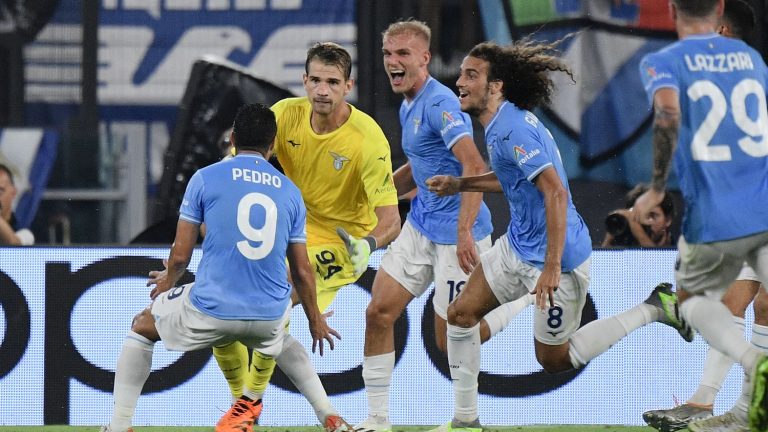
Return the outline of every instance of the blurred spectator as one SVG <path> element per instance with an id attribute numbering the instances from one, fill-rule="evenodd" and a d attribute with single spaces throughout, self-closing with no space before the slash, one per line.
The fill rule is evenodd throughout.
<path id="1" fill-rule="evenodd" d="M 633 214 L 633 207 L 636 199 L 649 188 L 647 184 L 639 184 L 627 193 L 625 200 L 625 208 L 615 210 L 608 215 L 605 222 L 607 232 L 602 244 L 603 247 L 664 247 L 674 245 L 674 240 L 670 230 L 675 212 L 674 204 L 671 194 L 666 194 L 661 204 L 653 209 L 642 224 L 637 222 Z"/>
<path id="2" fill-rule="evenodd" d="M 13 202 L 16 196 L 17 192 L 16 188 L 14 184 L 12 172 L 6 165 L 0 164 L 0 245 L 30 245 L 34 244 L 34 235 L 27 229 L 23 229 L 17 230 L 15 217 L 13 211 Z"/>
<path id="3" fill-rule="evenodd" d="M 233 147 L 230 140 L 230 136 L 234 128 L 230 127 L 224 131 L 217 142 L 217 146 L 220 152 L 222 159 L 228 159 L 234 156 L 233 151 Z"/>

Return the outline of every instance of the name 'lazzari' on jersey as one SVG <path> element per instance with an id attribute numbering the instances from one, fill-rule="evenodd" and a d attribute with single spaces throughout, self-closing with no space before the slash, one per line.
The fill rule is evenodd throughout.
<path id="1" fill-rule="evenodd" d="M 766 105 L 766 90 L 768 86 L 768 68 L 759 54 L 741 40 L 723 37 L 713 33 L 687 37 L 655 53 L 647 55 L 641 62 L 640 73 L 651 104 L 655 93 L 662 88 L 673 88 L 679 95 L 681 119 L 678 143 L 674 157 L 675 166 L 686 207 L 682 230 L 688 243 L 702 243 L 739 238 L 768 230 L 768 113 Z"/>
<path id="2" fill-rule="evenodd" d="M 412 201 L 408 219 L 412 225 L 434 243 L 443 244 L 457 244 L 457 223 L 461 199 L 460 195 L 440 197 L 428 190 L 425 183 L 427 179 L 435 175 L 462 176 L 462 166 L 451 150 L 452 146 L 463 137 L 472 137 L 472 125 L 469 116 L 461 111 L 457 96 L 448 88 L 436 80 L 430 77 L 416 96 L 410 101 L 404 100 L 401 105 L 399 114 L 402 128 L 402 147 L 410 162 L 414 180 L 417 186 L 417 195 Z M 479 240 L 489 235 L 492 230 L 490 212 L 485 204 L 481 202 L 481 207 L 474 223 L 472 232 L 474 239 Z"/>
<path id="3" fill-rule="evenodd" d="M 298 188 L 259 154 L 239 154 L 233 158 L 210 165 L 196 172 L 191 178 L 186 190 L 180 210 L 180 219 L 195 224 L 206 223 L 206 234 L 202 245 L 203 253 L 198 268 L 195 285 L 190 294 L 191 303 L 207 314 L 220 319 L 259 320 L 272 320 L 281 318 L 289 304 L 291 288 L 287 280 L 286 252 L 289 243 L 306 243 L 306 210 Z"/>

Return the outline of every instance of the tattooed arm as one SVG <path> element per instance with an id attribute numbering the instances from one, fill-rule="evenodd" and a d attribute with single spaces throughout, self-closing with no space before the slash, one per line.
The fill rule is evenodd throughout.
<path id="1" fill-rule="evenodd" d="M 653 171 L 650 189 L 637 198 L 634 207 L 636 217 L 640 220 L 644 220 L 650 210 L 659 205 L 664 198 L 666 184 L 670 169 L 672 157 L 678 141 L 680 118 L 680 108 L 677 90 L 670 88 L 661 88 L 654 95 L 654 113 L 652 141 L 654 149 L 654 156 Z"/>

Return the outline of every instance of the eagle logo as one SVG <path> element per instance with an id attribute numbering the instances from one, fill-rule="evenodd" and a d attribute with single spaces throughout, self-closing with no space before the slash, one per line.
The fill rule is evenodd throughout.
<path id="1" fill-rule="evenodd" d="M 330 155 L 332 156 L 334 160 L 333 165 L 335 170 L 339 171 L 343 169 L 344 163 L 349 161 L 350 159 L 344 156 L 331 151 L 330 150 Z"/>

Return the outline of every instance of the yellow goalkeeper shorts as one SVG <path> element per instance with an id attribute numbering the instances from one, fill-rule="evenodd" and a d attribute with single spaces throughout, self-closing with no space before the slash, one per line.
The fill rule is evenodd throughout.
<path id="1" fill-rule="evenodd" d="M 317 293 L 317 303 L 320 310 L 324 313 L 332 302 L 340 288 L 356 281 L 354 271 L 354 267 L 351 262 L 348 252 L 343 244 L 324 244 L 326 245 L 310 246 L 307 247 L 310 264 L 315 270 L 315 274 Z"/>

